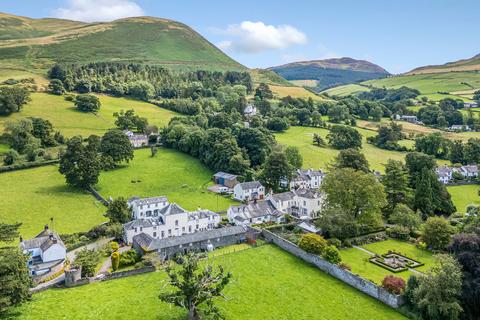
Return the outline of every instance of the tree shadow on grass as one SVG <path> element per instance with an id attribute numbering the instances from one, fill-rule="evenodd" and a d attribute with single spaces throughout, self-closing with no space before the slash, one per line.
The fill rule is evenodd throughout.
<path id="1" fill-rule="evenodd" d="M 18 319 L 22 314 L 21 312 L 16 309 L 11 308 L 3 311 L 0 311 L 0 319 L 4 319 L 9 320 L 9 319 L 13 320 L 14 319 Z"/>

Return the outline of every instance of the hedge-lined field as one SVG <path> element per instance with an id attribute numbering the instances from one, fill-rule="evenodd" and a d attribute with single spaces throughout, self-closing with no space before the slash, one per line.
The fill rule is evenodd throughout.
<path id="1" fill-rule="evenodd" d="M 222 265 L 233 274 L 233 279 L 225 291 L 228 301 L 218 301 L 218 305 L 227 319 L 304 319 L 337 320 L 349 319 L 362 320 L 393 320 L 406 318 L 382 303 L 333 278 L 308 264 L 272 245 L 263 246 L 217 257 L 214 261 Z M 164 271 L 157 272 L 83 286 L 71 289 L 51 289 L 35 295 L 32 301 L 11 312 L 19 314 L 15 319 L 21 320 L 47 318 L 52 319 L 139 319 L 150 320 L 185 319 L 186 312 L 176 307 L 172 307 L 162 302 L 157 298 L 166 279 Z M 58 301 L 62 301 L 62 307 L 57 309 Z"/>

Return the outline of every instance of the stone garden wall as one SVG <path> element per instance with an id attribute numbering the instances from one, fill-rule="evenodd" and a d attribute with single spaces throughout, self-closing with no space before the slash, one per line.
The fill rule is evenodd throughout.
<path id="1" fill-rule="evenodd" d="M 321 270 L 355 288 L 380 301 L 394 308 L 400 307 L 403 303 L 403 298 L 397 295 L 391 294 L 381 287 L 372 282 L 341 268 L 336 265 L 330 263 L 319 256 L 308 253 L 301 249 L 296 245 L 284 239 L 269 231 L 264 229 L 262 233 L 266 240 L 275 244 L 286 251 L 305 261 L 314 265 Z"/>

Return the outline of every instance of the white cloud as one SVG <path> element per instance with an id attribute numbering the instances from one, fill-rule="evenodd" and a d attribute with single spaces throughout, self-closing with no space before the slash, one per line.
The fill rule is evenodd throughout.
<path id="1" fill-rule="evenodd" d="M 59 18 L 88 22 L 109 21 L 122 18 L 136 16 L 141 16 L 145 14 L 141 7 L 134 2 L 127 0 L 68 0 L 68 7 L 64 8 L 59 8 L 54 11 L 54 15 Z"/>
<path id="2" fill-rule="evenodd" d="M 217 45 L 222 49 L 245 53 L 257 53 L 270 50 L 282 49 L 287 48 L 293 45 L 303 44 L 307 44 L 307 37 L 304 33 L 289 25 L 280 25 L 276 26 L 272 25 L 267 25 L 262 22 L 243 21 L 241 24 L 230 25 L 224 30 L 216 30 L 216 32 L 230 37 L 230 39 L 221 42 Z"/>

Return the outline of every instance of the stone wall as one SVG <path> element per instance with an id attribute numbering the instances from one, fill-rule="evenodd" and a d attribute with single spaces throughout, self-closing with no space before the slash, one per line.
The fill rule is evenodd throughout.
<path id="1" fill-rule="evenodd" d="M 263 230 L 262 233 L 266 240 L 275 244 L 286 251 L 305 261 L 314 265 L 321 270 L 372 297 L 394 308 L 400 307 L 403 303 L 403 298 L 397 295 L 391 294 L 381 287 L 347 270 L 341 268 L 336 265 L 330 263 L 317 255 L 310 254 L 301 249 L 296 245 L 282 238 L 267 230 Z"/>
<path id="2" fill-rule="evenodd" d="M 141 268 L 124 271 L 122 271 L 111 273 L 107 275 L 103 278 L 100 280 L 104 281 L 116 279 L 145 273 L 153 272 L 156 270 L 154 266 L 149 266 Z"/>
<path id="3" fill-rule="evenodd" d="M 102 203 L 103 205 L 108 206 L 109 202 L 100 195 L 93 187 L 89 186 L 88 189 L 96 199 Z"/>

